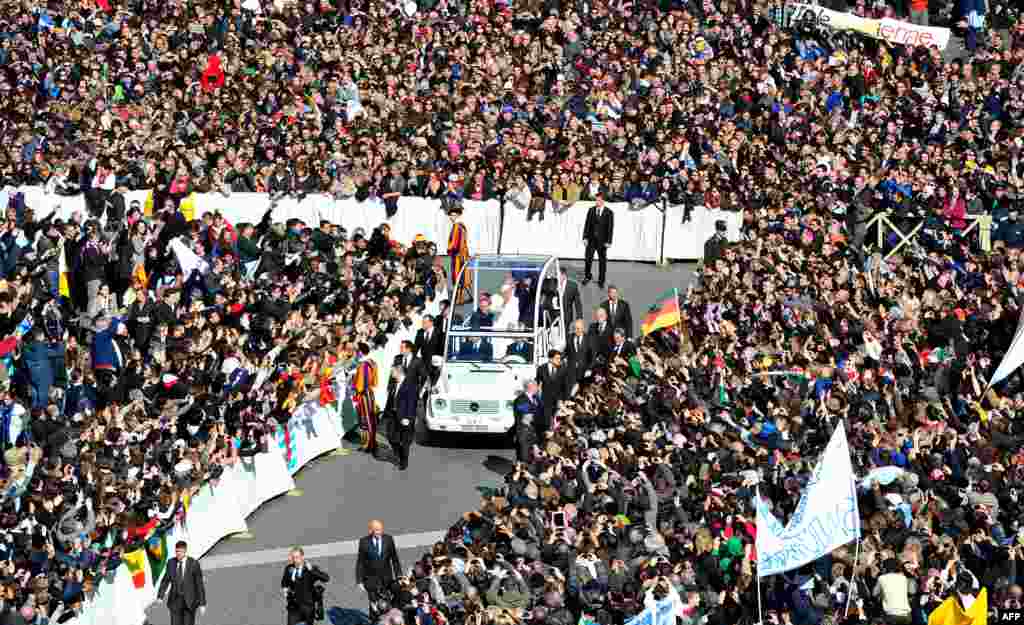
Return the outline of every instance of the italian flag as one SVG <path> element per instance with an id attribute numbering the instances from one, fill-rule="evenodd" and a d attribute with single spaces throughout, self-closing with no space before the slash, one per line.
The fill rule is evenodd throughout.
<path id="1" fill-rule="evenodd" d="M 641 326 L 642 334 L 645 336 L 657 330 L 681 323 L 681 314 L 678 297 L 678 289 L 673 288 L 661 295 L 645 317 Z"/>
<path id="2" fill-rule="evenodd" d="M 142 549 L 138 549 L 129 553 L 123 554 L 123 561 L 127 566 L 131 574 L 133 584 L 136 589 L 143 589 L 146 585 L 146 574 L 145 570 L 147 558 L 145 551 Z"/>

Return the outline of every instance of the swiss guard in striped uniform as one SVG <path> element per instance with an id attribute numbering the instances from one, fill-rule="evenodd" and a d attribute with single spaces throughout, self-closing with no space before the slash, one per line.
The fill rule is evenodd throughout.
<path id="1" fill-rule="evenodd" d="M 353 402 L 359 421 L 361 446 L 361 450 L 376 455 L 377 443 L 376 437 L 377 431 L 377 409 L 373 391 L 378 383 L 378 370 L 375 362 L 369 357 L 370 351 L 370 346 L 364 342 L 358 345 L 360 360 L 353 378 Z"/>
<path id="2" fill-rule="evenodd" d="M 448 213 L 452 225 L 448 241 L 448 251 L 451 262 L 450 280 L 454 281 L 458 280 L 459 273 L 468 263 L 470 256 L 468 245 L 468 231 L 465 225 L 460 222 L 459 218 L 462 214 L 462 208 L 458 206 L 453 206 Z M 471 277 L 467 274 L 462 280 L 458 293 L 454 293 L 454 303 L 463 304 L 472 297 L 471 291 L 472 285 Z"/>

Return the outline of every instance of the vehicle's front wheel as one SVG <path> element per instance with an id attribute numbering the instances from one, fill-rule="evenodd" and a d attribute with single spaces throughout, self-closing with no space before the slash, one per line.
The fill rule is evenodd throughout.
<path id="1" fill-rule="evenodd" d="M 432 446 L 437 439 L 437 433 L 429 428 L 427 420 L 427 414 L 430 409 L 429 405 L 430 401 L 430 396 L 428 395 L 425 401 L 421 405 L 419 412 L 419 424 L 417 428 L 417 432 L 418 444 L 422 446 Z"/>

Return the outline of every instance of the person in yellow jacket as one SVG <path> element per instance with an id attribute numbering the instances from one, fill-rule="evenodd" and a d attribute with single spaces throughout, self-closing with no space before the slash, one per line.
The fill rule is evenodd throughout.
<path id="1" fill-rule="evenodd" d="M 377 427 L 378 413 L 374 395 L 374 390 L 378 383 L 378 371 L 376 363 L 369 356 L 371 347 L 365 343 L 359 343 L 358 350 L 360 360 L 352 380 L 353 401 L 359 421 L 360 432 L 361 450 L 376 455 L 377 449 Z"/>
<path id="2" fill-rule="evenodd" d="M 448 213 L 452 225 L 450 232 L 447 249 L 451 262 L 450 280 L 458 280 L 459 274 L 469 261 L 470 255 L 468 245 L 468 231 L 465 225 L 459 221 L 462 211 L 461 207 L 452 207 Z M 464 304 L 467 300 L 472 298 L 471 290 L 472 284 L 470 276 L 467 274 L 462 280 L 458 293 L 454 293 L 453 301 L 457 304 Z"/>

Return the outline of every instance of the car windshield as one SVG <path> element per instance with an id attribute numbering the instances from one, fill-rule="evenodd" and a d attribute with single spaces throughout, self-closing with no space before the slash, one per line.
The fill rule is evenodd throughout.
<path id="1" fill-rule="evenodd" d="M 468 331 L 476 333 L 505 332 L 531 332 L 534 326 L 535 305 L 537 288 L 547 257 L 479 257 L 471 260 L 460 278 L 458 287 L 453 298 L 453 314 L 450 328 L 455 331 Z M 461 343 L 456 348 L 464 347 Z"/>
<path id="2" fill-rule="evenodd" d="M 479 363 L 500 362 L 507 364 L 534 364 L 534 338 L 532 334 L 510 333 L 503 333 L 499 336 L 480 333 L 457 333 L 448 336 L 447 357 L 449 362 L 475 362 Z"/>

